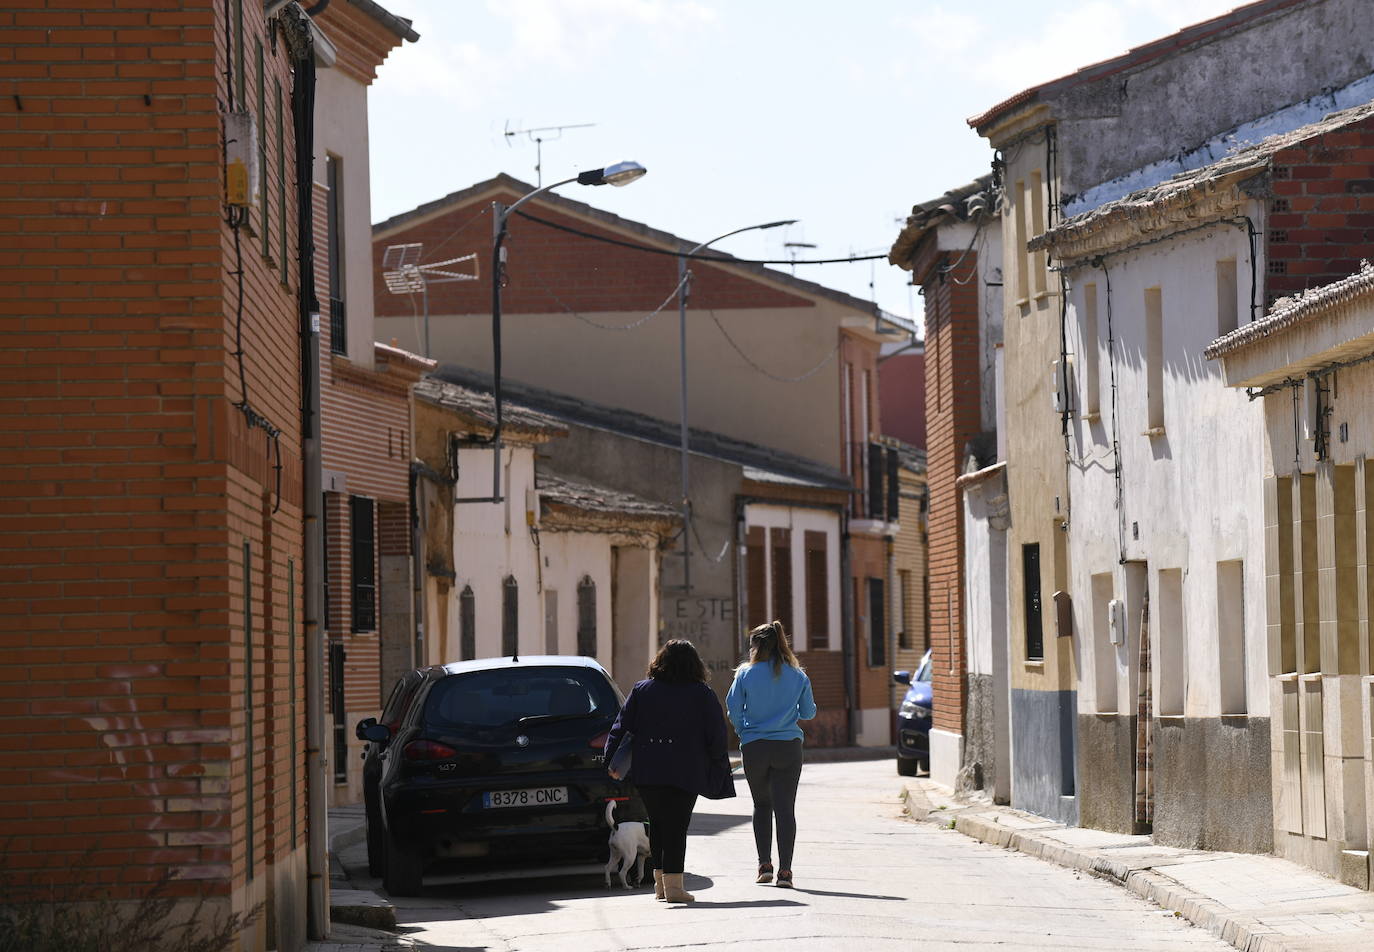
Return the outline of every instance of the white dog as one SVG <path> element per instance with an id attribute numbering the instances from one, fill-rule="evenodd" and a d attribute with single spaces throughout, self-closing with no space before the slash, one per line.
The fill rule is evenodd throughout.
<path id="1" fill-rule="evenodd" d="M 611 873 L 617 871 L 623 888 L 631 889 L 627 876 L 632 863 L 635 867 L 636 886 L 644 881 L 644 866 L 651 849 L 645 823 L 634 821 L 615 822 L 616 801 L 607 801 L 605 817 L 607 823 L 611 828 L 609 843 L 610 856 L 605 869 L 606 888 L 611 888 Z"/>

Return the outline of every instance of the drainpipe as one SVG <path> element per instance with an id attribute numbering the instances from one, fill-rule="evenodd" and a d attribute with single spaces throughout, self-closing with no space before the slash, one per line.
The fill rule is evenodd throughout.
<path id="1" fill-rule="evenodd" d="M 328 764 L 325 751 L 323 590 L 322 509 L 322 473 L 320 419 L 320 311 L 314 283 L 313 182 L 315 75 L 314 45 L 308 21 L 300 8 L 293 5 L 282 10 L 281 21 L 293 63 L 292 111 L 296 146 L 295 170 L 298 223 L 298 307 L 300 322 L 303 467 L 303 631 L 306 645 L 307 927 L 311 939 L 329 938 L 328 808 Z"/>
<path id="2" fill-rule="evenodd" d="M 853 746 L 857 744 L 858 696 L 856 678 L 857 666 L 855 652 L 854 610 L 852 603 L 853 583 L 851 576 L 851 536 L 849 530 L 849 513 L 845 509 L 841 514 L 841 532 L 840 536 L 841 554 L 840 579 L 841 584 L 842 648 L 847 716 L 847 745 Z"/>

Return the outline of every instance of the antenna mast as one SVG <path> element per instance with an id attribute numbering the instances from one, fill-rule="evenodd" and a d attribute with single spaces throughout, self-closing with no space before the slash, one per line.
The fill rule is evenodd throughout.
<path id="1" fill-rule="evenodd" d="M 509 147 L 512 137 L 524 134 L 536 144 L 536 163 L 535 167 L 537 182 L 537 187 L 542 187 L 542 144 L 547 137 L 550 141 L 561 139 L 563 131 L 570 129 L 594 127 L 595 123 L 572 124 L 511 130 L 507 121 L 507 127 L 504 133 Z M 542 135 L 545 133 L 557 133 L 551 136 Z"/>

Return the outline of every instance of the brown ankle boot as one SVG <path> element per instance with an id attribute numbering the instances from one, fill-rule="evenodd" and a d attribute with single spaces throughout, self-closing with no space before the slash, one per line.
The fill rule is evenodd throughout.
<path id="1" fill-rule="evenodd" d="M 683 873 L 672 874 L 664 873 L 663 878 L 665 900 L 670 903 L 689 903 L 694 901 L 695 897 L 683 888 Z"/>
<path id="2" fill-rule="evenodd" d="M 655 899 L 658 901 L 665 901 L 665 897 L 664 876 L 662 870 L 654 868 L 653 872 L 655 887 Z"/>

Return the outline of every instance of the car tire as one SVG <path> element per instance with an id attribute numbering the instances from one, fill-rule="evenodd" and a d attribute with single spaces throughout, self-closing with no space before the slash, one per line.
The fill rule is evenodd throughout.
<path id="1" fill-rule="evenodd" d="M 384 874 L 386 863 L 386 833 L 382 826 L 380 817 L 375 814 L 370 808 L 366 813 L 366 845 L 369 876 L 380 877 Z"/>
<path id="2" fill-rule="evenodd" d="M 402 846 L 391 837 L 385 837 L 386 848 L 385 867 L 383 871 L 383 885 L 387 892 L 393 896 L 402 897 L 417 896 L 421 892 L 423 877 L 423 857 L 418 850 Z"/>
<path id="3" fill-rule="evenodd" d="M 900 776 L 911 777 L 917 774 L 918 761 L 913 758 L 905 758 L 899 757 L 897 760 L 897 772 Z"/>

